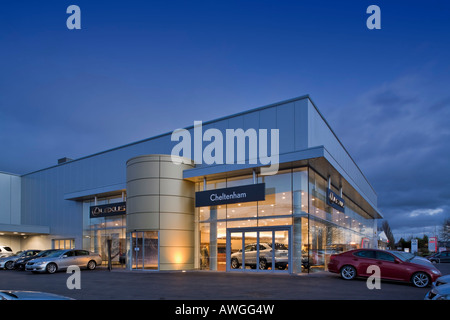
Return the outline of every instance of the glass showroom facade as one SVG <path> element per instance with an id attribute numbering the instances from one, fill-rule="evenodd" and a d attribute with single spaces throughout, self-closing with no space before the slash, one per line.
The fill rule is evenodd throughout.
<path id="1" fill-rule="evenodd" d="M 376 247 L 376 223 L 382 216 L 377 207 L 377 194 L 310 98 L 302 96 L 203 123 L 200 128 L 194 125 L 182 130 L 184 140 L 176 142 L 170 132 L 77 159 L 64 158 L 53 166 L 21 175 L 0 173 L 0 243 L 16 251 L 30 249 L 75 248 L 100 253 L 104 265 L 133 270 L 198 270 L 297 273 L 325 270 L 331 254 L 361 247 Z M 229 153 L 236 159 L 211 163 L 196 159 L 196 151 L 210 151 L 216 144 L 206 138 L 209 131 L 226 138 L 229 132 L 249 132 L 249 137 L 241 137 L 244 147 Z M 263 161 L 256 161 L 250 150 L 250 132 L 257 134 L 259 141 L 251 140 L 261 149 L 262 133 L 273 132 L 277 139 L 267 144 Z M 188 143 L 187 154 L 178 154 L 186 160 L 181 164 L 172 160 L 173 152 L 182 142 Z M 274 175 L 262 175 L 260 170 L 267 167 L 268 150 L 279 170 Z"/>
<path id="2" fill-rule="evenodd" d="M 205 270 L 230 271 L 239 270 L 289 272 L 311 272 L 319 270 L 325 270 L 331 254 L 356 248 L 372 246 L 374 231 L 374 219 L 344 194 L 345 206 L 342 211 L 335 209 L 326 202 L 328 181 L 309 166 L 282 170 L 275 175 L 254 177 L 250 175 L 216 180 L 206 180 L 206 189 L 203 182 L 196 182 L 196 191 L 235 187 L 259 183 L 265 183 L 265 200 L 196 208 L 200 232 L 200 269 Z M 331 185 L 331 189 L 339 195 L 340 190 Z"/>

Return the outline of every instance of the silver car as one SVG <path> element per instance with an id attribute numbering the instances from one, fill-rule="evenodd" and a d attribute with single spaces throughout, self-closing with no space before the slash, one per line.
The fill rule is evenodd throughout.
<path id="1" fill-rule="evenodd" d="M 259 259 L 258 264 L 257 261 L 257 254 L 258 252 L 256 243 L 247 245 L 245 248 L 245 260 L 244 264 L 252 268 L 256 268 L 257 264 L 260 270 L 271 268 L 272 264 L 272 243 L 265 243 L 261 242 L 259 245 Z M 275 243 L 275 268 L 280 269 L 286 269 L 288 265 L 288 248 L 283 244 Z M 239 268 L 242 264 L 242 250 L 240 250 L 231 255 L 231 268 L 235 269 Z"/>
<path id="2" fill-rule="evenodd" d="M 74 300 L 74 299 L 67 297 L 55 294 L 43 292 L 35 291 L 10 290 L 0 290 L 0 300 Z"/>
<path id="3" fill-rule="evenodd" d="M 0 258 L 0 269 L 5 269 L 10 270 L 14 269 L 14 265 L 15 261 L 21 258 L 29 257 L 34 256 L 42 250 L 24 250 L 26 251 L 21 251 L 19 254 Z"/>
<path id="4" fill-rule="evenodd" d="M 450 300 L 450 284 L 444 284 L 437 286 L 433 286 L 433 288 L 428 292 L 424 298 L 424 300 Z"/>
<path id="5" fill-rule="evenodd" d="M 54 273 L 59 270 L 66 270 L 70 266 L 77 266 L 81 268 L 86 268 L 90 270 L 95 270 L 96 266 L 102 264 L 102 259 L 99 254 L 90 252 L 86 250 L 65 249 L 67 250 L 60 250 L 53 253 L 48 256 L 41 258 L 34 259 L 28 262 L 25 266 L 25 271 Z"/>

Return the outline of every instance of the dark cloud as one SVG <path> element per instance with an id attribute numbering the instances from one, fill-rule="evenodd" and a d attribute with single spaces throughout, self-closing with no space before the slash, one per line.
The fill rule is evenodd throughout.
<path id="1" fill-rule="evenodd" d="M 344 106 L 339 111 L 340 115 L 332 112 L 331 117 L 341 117 L 344 110 L 345 120 L 332 121 L 338 125 L 332 125 L 348 150 L 374 187 L 378 195 L 378 206 L 390 224 L 395 236 L 402 234 L 424 232 L 431 233 L 442 224 L 444 218 L 450 216 L 450 137 L 450 127 L 448 123 L 450 116 L 450 97 L 442 79 L 431 80 L 420 76 L 405 76 L 360 95 L 354 102 Z"/>

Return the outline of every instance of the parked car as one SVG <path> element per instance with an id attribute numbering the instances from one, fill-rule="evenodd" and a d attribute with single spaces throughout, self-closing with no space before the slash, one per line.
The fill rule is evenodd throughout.
<path id="1" fill-rule="evenodd" d="M 272 266 L 272 244 L 266 243 L 259 243 L 259 262 L 257 262 L 257 245 L 256 243 L 250 244 L 245 247 L 245 264 L 255 269 L 258 264 L 259 269 L 263 270 L 268 268 Z M 283 244 L 275 243 L 275 268 L 282 269 L 286 269 L 288 265 L 288 248 Z M 237 269 L 242 265 L 243 261 L 242 254 L 242 250 L 239 250 L 231 255 L 231 269 Z"/>
<path id="2" fill-rule="evenodd" d="M 441 272 L 431 264 L 428 265 L 411 262 L 412 258 L 408 259 L 402 254 L 394 251 L 386 251 L 375 249 L 356 249 L 336 255 L 332 255 L 328 264 L 328 271 L 335 273 L 339 273 L 343 279 L 350 280 L 359 277 L 368 277 L 373 274 L 367 272 L 369 265 L 377 265 L 380 269 L 382 279 L 410 282 L 417 287 L 425 287 L 429 285 L 441 276 Z"/>
<path id="3" fill-rule="evenodd" d="M 73 300 L 72 298 L 50 293 L 34 291 L 9 290 L 0 290 L 0 300 Z"/>
<path id="4" fill-rule="evenodd" d="M 96 266 L 101 264 L 102 262 L 101 256 L 99 254 L 90 252 L 86 250 L 81 250 L 67 249 L 65 250 L 59 250 L 50 254 L 46 257 L 38 258 L 28 261 L 25 266 L 25 270 L 35 272 L 43 272 L 54 273 L 60 270 L 66 270 L 70 266 L 74 265 L 82 268 L 86 268 L 90 270 L 95 270 Z"/>
<path id="5" fill-rule="evenodd" d="M 14 269 L 19 270 L 25 270 L 25 266 L 27 262 L 33 259 L 44 257 L 45 257 L 54 252 L 58 251 L 58 249 L 50 249 L 48 250 L 44 250 L 33 256 L 27 256 L 17 259 L 14 263 Z"/>
<path id="6" fill-rule="evenodd" d="M 3 257 L 5 257 L 13 255 L 13 252 L 11 248 L 7 246 L 0 246 L 0 258 Z"/>
<path id="7" fill-rule="evenodd" d="M 433 263 L 445 263 L 450 262 L 450 251 L 443 251 L 438 253 L 432 254 L 433 255 L 427 257 L 428 260 Z"/>
<path id="8" fill-rule="evenodd" d="M 34 256 L 42 250 L 24 250 L 26 251 L 21 251 L 18 255 L 14 255 L 6 257 L 0 258 L 0 269 L 5 269 L 10 270 L 14 269 L 14 262 L 19 259 L 25 257 L 29 257 Z"/>
<path id="9" fill-rule="evenodd" d="M 450 284 L 446 284 L 438 286 L 432 288 L 426 295 L 424 299 L 425 300 L 450 300 Z"/>
<path id="10" fill-rule="evenodd" d="M 432 263 L 426 258 L 418 256 L 408 252 L 400 251 L 390 251 L 390 250 L 386 252 L 390 252 L 395 255 L 399 255 L 403 256 L 406 260 L 409 260 L 409 262 L 415 263 L 428 265 Z"/>
<path id="11" fill-rule="evenodd" d="M 440 276 L 435 282 L 432 283 L 433 287 L 435 287 L 443 285 L 450 284 L 450 275 Z"/>

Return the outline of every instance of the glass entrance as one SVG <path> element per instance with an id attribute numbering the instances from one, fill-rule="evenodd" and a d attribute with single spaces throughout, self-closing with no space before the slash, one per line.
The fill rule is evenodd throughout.
<path id="1" fill-rule="evenodd" d="M 291 227 L 267 227 L 261 228 L 257 227 L 255 228 L 239 228 L 227 229 L 227 246 L 226 248 L 228 260 L 227 265 L 227 271 L 242 270 L 240 271 L 287 272 L 291 272 L 291 262 L 290 243 Z"/>
<path id="2" fill-rule="evenodd" d="M 143 269 L 154 270 L 158 270 L 158 251 L 159 253 L 158 246 L 159 246 L 158 239 L 158 231 L 140 231 L 136 232 L 131 232 L 131 251 L 132 249 L 131 258 L 131 268 L 134 270 Z"/>

